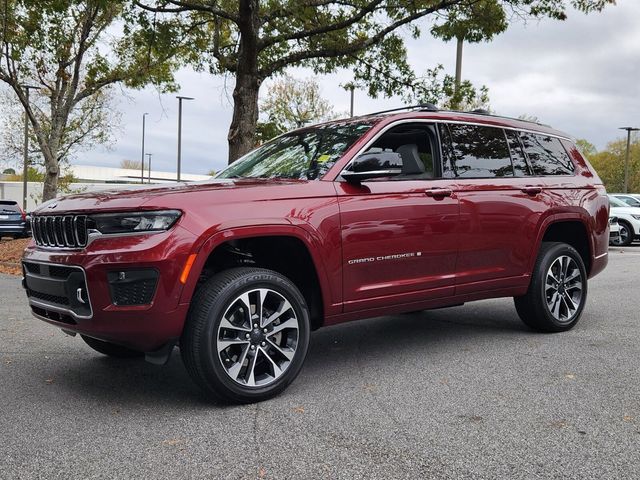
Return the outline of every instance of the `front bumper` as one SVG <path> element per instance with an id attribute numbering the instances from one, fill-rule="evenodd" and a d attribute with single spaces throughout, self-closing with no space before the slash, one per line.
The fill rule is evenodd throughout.
<path id="1" fill-rule="evenodd" d="M 83 250 L 72 250 L 38 247 L 32 243 L 25 251 L 23 259 L 24 283 L 34 316 L 68 331 L 82 334 L 145 352 L 154 351 L 181 335 L 189 304 L 179 304 L 183 286 L 178 280 L 195 240 L 195 236 L 178 225 L 167 232 L 125 236 L 96 238 Z M 147 303 L 136 305 L 119 305 L 114 299 L 113 281 L 120 274 L 140 270 L 157 272 L 157 281 Z"/>

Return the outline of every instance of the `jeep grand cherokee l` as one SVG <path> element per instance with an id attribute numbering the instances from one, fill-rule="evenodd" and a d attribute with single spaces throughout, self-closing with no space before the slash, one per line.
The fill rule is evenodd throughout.
<path id="1" fill-rule="evenodd" d="M 165 362 L 176 344 L 190 375 L 210 398 L 238 402 L 260 401 L 281 392 L 300 373 L 312 329 L 362 318 L 450 306 L 491 297 L 514 297 L 518 315 L 530 328 L 547 333 L 571 329 L 581 316 L 587 297 L 587 279 L 601 272 L 607 264 L 609 203 L 602 182 L 568 136 L 543 125 L 478 113 L 445 112 L 419 108 L 403 112 L 376 114 L 304 128 L 282 136 L 252 151 L 207 182 L 67 196 L 42 205 L 33 215 L 33 241 L 24 252 L 24 283 L 33 315 L 73 335 L 78 334 L 96 351 L 118 357 L 142 355 L 155 363 Z"/>

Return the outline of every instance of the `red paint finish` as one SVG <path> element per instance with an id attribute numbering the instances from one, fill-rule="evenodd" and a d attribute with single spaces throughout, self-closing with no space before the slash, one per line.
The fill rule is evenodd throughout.
<path id="1" fill-rule="evenodd" d="M 48 320 L 60 327 L 149 352 L 181 335 L 189 306 L 205 262 L 214 250 L 227 241 L 266 236 L 288 236 L 299 240 L 308 251 L 314 266 L 321 294 L 325 325 L 366 317 L 456 304 L 483 298 L 520 295 L 526 292 L 538 249 L 548 227 L 557 222 L 580 222 L 588 233 L 590 277 L 606 267 L 608 242 L 608 203 L 600 179 L 569 140 L 562 140 L 577 170 L 573 176 L 472 179 L 453 178 L 367 181 L 357 186 L 341 181 L 340 172 L 380 130 L 402 120 L 463 121 L 561 135 L 553 130 L 525 122 L 466 114 L 415 112 L 379 117 L 373 127 L 344 154 L 320 181 L 252 179 L 223 180 L 209 183 L 76 195 L 60 199 L 54 213 L 42 208 L 37 214 L 116 212 L 165 209 L 181 210 L 182 216 L 168 232 L 95 239 L 83 250 L 52 249 L 30 245 L 24 253 L 25 260 L 80 266 L 85 270 L 94 317 L 69 325 Z M 150 305 L 134 307 L 115 306 L 111 302 L 107 280 L 107 273 L 141 267 L 154 268 L 160 273 L 157 291 Z M 188 258 L 195 253 L 195 259 L 184 284 L 179 280 Z"/>

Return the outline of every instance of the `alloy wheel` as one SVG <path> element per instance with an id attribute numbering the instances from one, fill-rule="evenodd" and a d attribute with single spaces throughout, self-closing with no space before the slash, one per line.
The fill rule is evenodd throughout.
<path id="1" fill-rule="evenodd" d="M 583 296 L 583 280 L 581 272 L 576 261 L 568 255 L 562 255 L 555 259 L 552 263 L 547 272 L 545 283 L 545 295 L 546 301 L 549 311 L 558 322 L 565 323 L 570 322 L 578 310 L 581 304 Z"/>
<path id="2" fill-rule="evenodd" d="M 291 304 L 282 294 L 270 289 L 261 288 L 251 290 L 238 295 L 230 304 L 220 322 L 216 338 L 216 344 L 218 357 L 228 376 L 235 382 L 245 387 L 262 387 L 272 383 L 282 376 L 289 366 L 295 355 L 298 343 L 299 324 L 297 315 Z"/>

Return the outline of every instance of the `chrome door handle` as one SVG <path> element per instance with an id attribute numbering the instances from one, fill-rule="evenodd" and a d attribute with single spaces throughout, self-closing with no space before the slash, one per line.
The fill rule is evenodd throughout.
<path id="1" fill-rule="evenodd" d="M 429 197 L 438 198 L 449 197 L 453 194 L 452 190 L 444 188 L 435 188 L 431 189 L 425 190 L 425 194 Z"/>
<path id="2" fill-rule="evenodd" d="M 536 195 L 540 193 L 541 193 L 542 189 L 541 187 L 533 186 L 526 186 L 521 189 L 522 192 L 527 194 L 530 195 Z"/>

